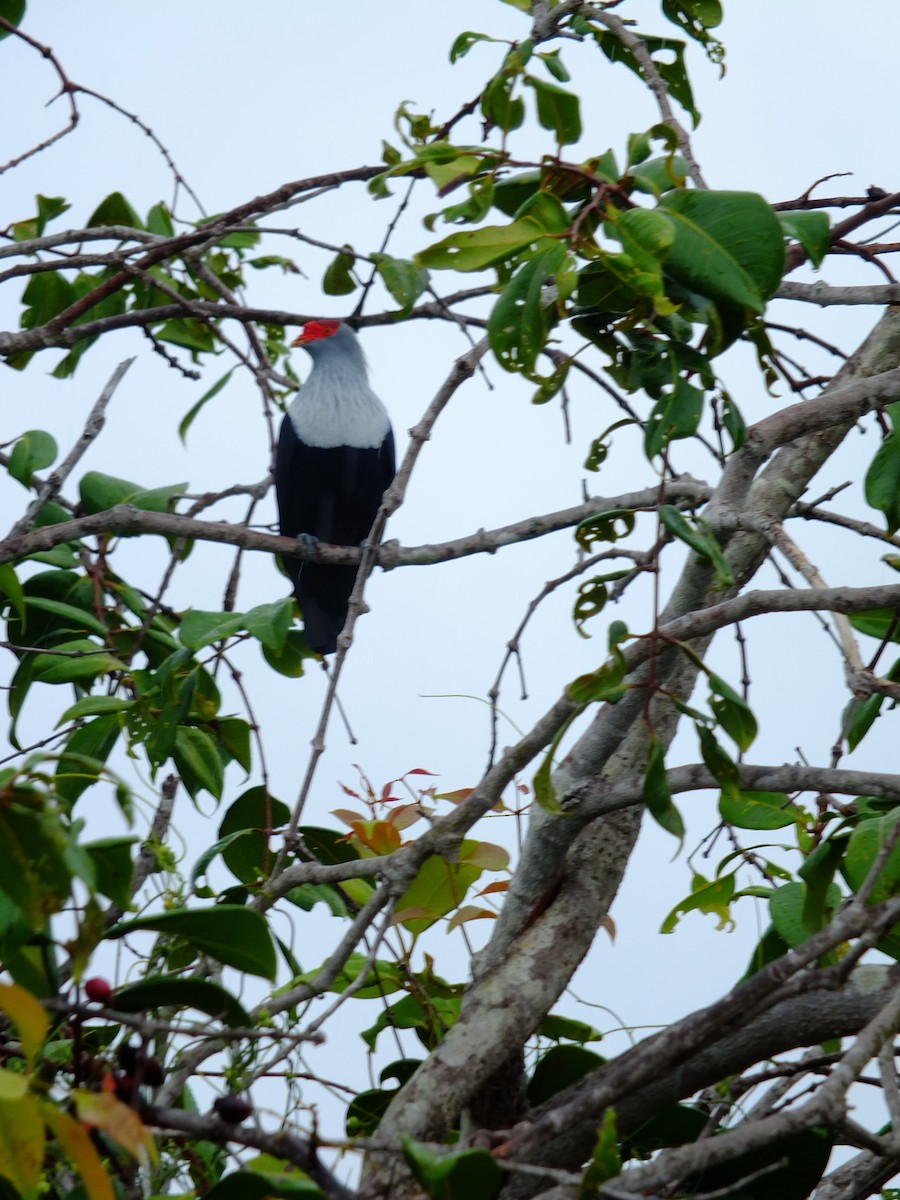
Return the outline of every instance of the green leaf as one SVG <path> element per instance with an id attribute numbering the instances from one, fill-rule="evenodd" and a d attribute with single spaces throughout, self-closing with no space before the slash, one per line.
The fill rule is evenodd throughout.
<path id="1" fill-rule="evenodd" d="M 569 1044 L 553 1046 L 541 1056 L 527 1085 L 527 1096 L 530 1107 L 538 1106 L 600 1066 L 607 1060 L 602 1056 L 580 1045 Z"/>
<path id="2" fill-rule="evenodd" d="M 264 645 L 262 647 L 264 660 L 278 673 L 290 678 L 300 678 L 304 673 L 304 660 L 317 657 L 307 643 L 301 631 L 292 629 L 288 633 L 282 646 L 277 652 Z"/>
<path id="3" fill-rule="evenodd" d="M 242 767 L 248 774 L 252 764 L 251 741 L 251 727 L 246 720 L 236 717 L 226 717 L 215 720 L 213 727 L 221 750 Z"/>
<path id="4" fill-rule="evenodd" d="M 684 837 L 685 831 L 683 821 L 678 810 L 673 802 L 665 770 L 664 749 L 655 732 L 650 735 L 647 767 L 645 772 L 643 784 L 643 798 L 650 813 L 661 827 L 679 839 L 679 849 Z"/>
<path id="5" fill-rule="evenodd" d="M 586 551 L 593 552 L 594 545 L 599 542 L 613 542 L 630 535 L 633 531 L 636 518 L 635 511 L 631 509 L 614 509 L 604 511 L 585 519 L 577 525 L 574 532 L 577 543 Z"/>
<path id="6" fill-rule="evenodd" d="M 250 1170 L 237 1170 L 225 1175 L 204 1192 L 204 1200 L 268 1200 L 272 1197 L 277 1197 L 281 1200 L 325 1200 L 324 1193 L 306 1176 L 290 1164 L 284 1164 L 282 1171 L 275 1171 L 278 1161 L 267 1155 L 261 1155 L 249 1162 Z M 264 1170 L 258 1165 L 261 1161 L 272 1165 L 272 1169 Z"/>
<path id="7" fill-rule="evenodd" d="M 156 915 L 145 915 L 133 920 L 118 923 L 107 932 L 106 938 L 116 939 L 132 932 L 144 930 L 181 938 L 222 964 L 250 974 L 274 980 L 276 968 L 275 949 L 265 919 L 255 911 L 239 905 L 223 904 L 204 909 L 179 909 Z"/>
<path id="8" fill-rule="evenodd" d="M 85 608 L 54 599 L 28 595 L 26 600 L 27 609 L 33 613 L 45 613 L 60 619 L 47 622 L 46 629 L 52 629 L 54 633 L 92 633 L 104 639 L 110 635 L 106 624 Z"/>
<path id="9" fill-rule="evenodd" d="M 865 499 L 870 506 L 884 514 L 888 533 L 894 534 L 900 525 L 900 436 L 895 432 L 885 438 L 878 449 L 867 471 L 865 478 Z"/>
<path id="10" fill-rule="evenodd" d="M 56 773 L 56 791 L 70 805 L 91 785 L 96 782 L 120 734 L 121 722 L 117 712 L 96 717 L 74 731 L 66 741 L 64 751 L 58 762 Z"/>
<path id="11" fill-rule="evenodd" d="M 627 689 L 621 686 L 627 667 L 619 645 L 630 636 L 626 625 L 620 621 L 613 621 L 607 632 L 609 659 L 596 671 L 579 677 L 568 686 L 567 693 L 570 698 L 580 704 L 599 702 L 617 703 L 625 693 Z M 615 572 L 607 578 L 620 574 Z"/>
<path id="12" fill-rule="evenodd" d="M 247 790 L 232 803 L 224 814 L 218 830 L 223 860 L 238 880 L 248 884 L 256 884 L 270 875 L 276 856 L 270 845 L 270 836 L 274 830 L 285 827 L 290 819 L 290 811 L 287 805 L 270 794 L 260 785 Z M 246 835 L 235 841 L 232 835 L 241 831 Z M 200 861 L 206 866 L 209 850 Z M 200 870 L 199 862 L 194 869 L 195 878 Z"/>
<path id="13" fill-rule="evenodd" d="M 135 211 L 130 204 L 120 192 L 113 192 L 104 199 L 87 221 L 87 227 L 93 227 L 107 225 L 121 225 L 143 230 L 143 224 Z"/>
<path id="14" fill-rule="evenodd" d="M 376 960 L 374 965 L 369 963 L 367 956 L 355 951 L 348 958 L 345 966 L 327 989 L 336 994 L 343 994 L 351 984 L 355 984 L 360 974 L 365 972 L 363 984 L 351 993 L 352 999 L 368 999 L 379 998 L 403 989 L 406 985 L 408 976 L 398 964 L 385 960 Z M 317 968 L 303 974 L 293 981 L 294 984 L 313 981 L 323 968 Z"/>
<path id="15" fill-rule="evenodd" d="M 538 53 L 537 56 L 542 62 L 551 75 L 560 82 L 567 82 L 571 78 L 570 74 L 562 62 L 560 56 L 560 52 L 558 50 L 550 52 Z"/>
<path id="16" fill-rule="evenodd" d="M 16 441 L 9 457 L 7 469 L 12 476 L 26 487 L 30 487 L 33 474 L 51 465 L 56 459 L 58 451 L 56 440 L 48 433 L 41 430 L 31 430 L 21 435 Z"/>
<path id="17" fill-rule="evenodd" d="M 724 792 L 734 801 L 740 801 L 740 771 L 736 764 L 722 748 L 711 730 L 698 722 L 695 726 L 700 743 L 701 753 L 706 765 Z"/>
<path id="18" fill-rule="evenodd" d="M 566 256 L 565 246 L 555 241 L 536 256 L 520 266 L 508 282 L 491 312 L 487 329 L 489 342 L 498 361 L 507 371 L 529 373 L 533 371 L 537 357 L 544 347 L 547 331 L 542 292 L 547 281 L 561 266 Z"/>
<path id="19" fill-rule="evenodd" d="M 555 134 L 557 144 L 562 145 L 575 143 L 580 139 L 582 132 L 580 113 L 580 104 L 578 96 L 563 89 L 554 84 L 527 74 L 524 82 L 533 88 L 536 95 L 538 118 L 541 125 Z"/>
<path id="20" fill-rule="evenodd" d="M 131 902 L 131 890 L 133 874 L 132 850 L 137 841 L 135 837 L 123 836 L 114 836 L 83 844 L 82 848 L 87 852 L 94 866 L 96 881 L 96 889 L 120 908 L 127 909 Z"/>
<path id="21" fill-rule="evenodd" d="M 174 499 L 188 487 L 187 481 L 147 490 L 135 483 L 98 472 L 87 472 L 78 483 L 82 510 L 87 514 L 99 513 L 119 504 L 131 504 L 144 511 L 165 512 L 170 511 Z"/>
<path id="22" fill-rule="evenodd" d="M 786 236 L 794 239 L 800 244 L 814 267 L 819 267 L 830 247 L 830 223 L 828 215 L 821 211 L 801 211 L 777 212 L 777 217 Z"/>
<path id="23" fill-rule="evenodd" d="M 26 623 L 26 609 L 24 592 L 12 565 L 4 562 L 0 567 L 0 595 L 16 614 L 21 622 L 24 631 Z"/>
<path id="24" fill-rule="evenodd" d="M 661 505 L 658 510 L 661 523 L 676 537 L 692 548 L 701 558 L 710 563 L 721 583 L 728 587 L 733 581 L 733 575 L 730 566 L 724 556 L 718 542 L 711 533 L 705 532 L 705 528 L 697 529 L 688 522 L 678 509 L 673 506 Z M 698 525 L 705 525 L 698 519 Z"/>
<path id="25" fill-rule="evenodd" d="M 719 801 L 719 814 L 727 824 L 744 829 L 767 830 L 782 828 L 796 823 L 802 819 L 785 794 L 753 791 L 744 791 L 736 793 L 722 791 Z"/>
<path id="26" fill-rule="evenodd" d="M 781 227 L 774 212 L 761 196 L 754 193 L 702 190 L 684 190 L 665 194 L 659 205 L 674 222 L 674 238 L 665 260 L 665 271 L 683 285 L 718 302 L 762 313 L 767 300 L 780 283 L 784 268 L 784 247 Z"/>
<path id="27" fill-rule="evenodd" d="M 190 427 L 201 410 L 209 400 L 215 396 L 227 385 L 233 373 L 233 368 L 219 379 L 190 409 L 178 426 L 178 434 L 182 443 L 186 443 L 186 436 Z"/>
<path id="28" fill-rule="evenodd" d="M 146 223 L 146 227 L 148 231 L 162 237 L 172 237 L 175 231 L 170 212 L 166 205 L 160 201 L 149 210 Z"/>
<path id="29" fill-rule="evenodd" d="M 811 932 L 817 932 L 825 926 L 841 900 L 840 890 L 833 886 L 833 877 L 842 863 L 849 839 L 845 836 L 836 836 L 823 841 L 810 853 L 800 868 L 798 873 L 806 884 L 806 894 L 803 912 L 803 922 Z"/>
<path id="30" fill-rule="evenodd" d="M 631 178 L 637 191 L 646 193 L 658 198 L 665 193 L 684 186 L 687 172 L 686 163 L 681 155 L 670 153 L 629 167 L 628 174 Z"/>
<path id="31" fill-rule="evenodd" d="M 710 671 L 708 678 L 710 689 L 720 699 L 710 699 L 710 705 L 715 713 L 719 723 L 731 737 L 741 752 L 747 751 L 755 739 L 758 731 L 757 721 L 746 701 L 718 676 Z"/>
<path id="32" fill-rule="evenodd" d="M 801 882 L 789 882 L 780 887 L 770 896 L 769 907 L 773 925 L 778 934 L 790 948 L 795 948 L 805 942 L 816 930 L 807 921 L 805 916 L 806 900 L 806 888 Z M 838 907 L 842 899 L 839 888 L 833 882 L 828 888 L 828 897 L 827 902 L 832 911 Z"/>
<path id="33" fill-rule="evenodd" d="M 647 420 L 644 443 L 646 456 L 649 460 L 661 452 L 672 441 L 691 437 L 697 432 L 702 414 L 704 395 L 703 390 L 688 383 L 686 379 L 679 377 L 672 389 L 663 394 L 654 406 Z"/>
<path id="34" fill-rule="evenodd" d="M 537 1030 L 537 1036 L 557 1041 L 564 1040 L 575 1042 L 582 1044 L 589 1041 L 601 1041 L 604 1035 L 592 1026 L 584 1022 L 555 1014 L 549 1014 L 541 1023 Z"/>
<path id="35" fill-rule="evenodd" d="M 665 83 L 667 92 L 692 115 L 695 128 L 701 116 L 696 108 L 684 58 L 685 44 L 679 40 L 642 34 L 641 41 L 653 60 L 656 70 Z M 590 32 L 610 62 L 621 62 L 643 80 L 642 68 L 631 49 L 622 42 L 616 34 L 591 28 Z"/>
<path id="36" fill-rule="evenodd" d="M 70 281 L 57 272 L 49 271 L 35 274 L 30 277 L 22 296 L 23 311 L 19 320 L 23 329 L 33 329 L 43 325 L 64 310 L 77 298 L 75 289 Z"/>
<path id="37" fill-rule="evenodd" d="M 559 745 L 567 730 L 583 710 L 580 708 L 565 720 L 553 738 L 542 762 L 533 779 L 533 789 L 535 798 L 542 808 L 551 813 L 562 816 L 565 812 L 557 800 L 552 780 L 553 761 Z"/>
<path id="38" fill-rule="evenodd" d="M 492 78 L 482 93 L 481 107 L 483 115 L 490 124 L 496 126 L 506 133 L 511 132 L 520 127 L 524 122 L 525 108 L 523 100 L 519 97 L 514 97 L 512 93 L 517 80 L 513 74 L 501 74 Z"/>
<path id="39" fill-rule="evenodd" d="M 880 817 L 861 821 L 851 833 L 844 858 L 842 869 L 845 878 L 854 891 L 860 887 L 868 875 L 886 839 L 893 834 L 893 827 L 900 818 L 900 810 L 895 810 Z M 895 895 L 900 889 L 900 841 L 890 853 L 878 876 L 870 896 L 870 903 L 878 903 Z"/>
<path id="40" fill-rule="evenodd" d="M 746 438 L 746 426 L 740 411 L 730 396 L 726 393 L 723 397 L 722 410 L 722 422 L 732 441 L 734 451 L 740 449 Z"/>
<path id="41" fill-rule="evenodd" d="M 710 881 L 696 872 L 693 877 L 691 894 L 678 903 L 664 920 L 660 932 L 666 934 L 671 933 L 681 918 L 689 911 L 701 911 L 719 918 L 717 929 L 721 930 L 733 924 L 730 914 L 730 903 L 735 891 L 735 878 L 733 874 Z"/>
<path id="42" fill-rule="evenodd" d="M 438 855 L 431 855 L 422 864 L 414 880 L 396 901 L 396 921 L 415 934 L 419 934 L 460 905 L 468 889 L 481 875 L 483 869 L 466 862 L 450 863 Z M 410 912 L 409 916 L 404 917 L 404 912 Z"/>
<path id="43" fill-rule="evenodd" d="M 200 728 L 181 726 L 176 730 L 172 756 L 183 784 L 193 800 L 201 790 L 206 790 L 217 799 L 221 798 L 224 781 L 224 771 L 222 761 L 212 738 Z"/>
<path id="44" fill-rule="evenodd" d="M 606 1107 L 591 1156 L 591 1158 L 583 1174 L 579 1200 L 588 1200 L 597 1194 L 603 1183 L 621 1174 L 622 1164 L 618 1146 L 619 1141 L 614 1110 Z"/>
<path id="45" fill-rule="evenodd" d="M 145 1013 L 152 1009 L 194 1009 L 231 1026 L 250 1027 L 254 1023 L 247 1011 L 234 996 L 218 983 L 208 980 L 159 975 L 150 977 L 138 983 L 116 989 L 114 1007 L 121 1012 Z"/>
<path id="46" fill-rule="evenodd" d="M 864 699 L 853 698 L 848 704 L 844 711 L 842 726 L 849 750 L 855 750 L 879 715 L 885 699 L 884 694 L 875 693 Z"/>
<path id="47" fill-rule="evenodd" d="M 402 1140 L 404 1157 L 413 1174 L 432 1200 L 494 1200 L 500 1189 L 502 1173 L 494 1157 L 485 1149 L 468 1149 L 437 1152 L 405 1135 Z"/>
<path id="48" fill-rule="evenodd" d="M 356 261 L 356 256 L 348 246 L 338 253 L 325 270 L 322 282 L 322 289 L 325 294 L 332 295 L 346 295 L 352 293 L 358 285 L 351 272 Z"/>
<path id="49" fill-rule="evenodd" d="M 415 302 L 428 286 L 429 278 L 428 272 L 411 261 L 392 257 L 381 253 L 371 255 L 378 272 L 392 297 L 400 306 L 401 315 L 407 315 Z"/>
<path id="50" fill-rule="evenodd" d="M 525 217 L 502 226 L 486 226 L 478 229 L 459 231 L 418 253 L 415 260 L 418 266 L 465 271 L 475 271 L 512 258 L 527 247 L 535 246 L 545 231 L 533 217 Z"/>
<path id="51" fill-rule="evenodd" d="M 244 629 L 244 614 L 232 612 L 224 613 L 189 609 L 183 616 L 178 633 L 182 644 L 191 650 L 196 651 L 207 645 L 226 640 Z"/>
<path id="52" fill-rule="evenodd" d="M 125 663 L 94 642 L 84 638 L 64 642 L 54 647 L 54 651 L 37 654 L 33 661 L 33 677 L 35 681 L 52 684 L 83 683 L 101 674 L 108 674 L 125 669 Z"/>
<path id="53" fill-rule="evenodd" d="M 479 42 L 492 42 L 496 43 L 499 39 L 490 36 L 482 33 L 471 31 L 463 31 L 454 41 L 449 54 L 451 65 L 466 55 L 473 45 Z"/>
<path id="54" fill-rule="evenodd" d="M 15 26 L 19 25 L 26 9 L 26 0 L 0 0 L 0 14 L 6 21 Z M 10 35 L 8 31 L 4 29 L 0 31 L 0 41 Z"/>

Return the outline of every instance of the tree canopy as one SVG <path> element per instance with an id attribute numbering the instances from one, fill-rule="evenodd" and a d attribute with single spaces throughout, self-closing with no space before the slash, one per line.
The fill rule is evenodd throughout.
<path id="1" fill-rule="evenodd" d="M 900 182 L 849 187 L 823 145 L 819 172 L 798 195 L 772 196 L 764 161 L 736 175 L 703 155 L 696 71 L 729 80 L 720 0 L 662 0 L 659 12 L 633 2 L 503 0 L 448 45 L 449 65 L 476 88 L 444 111 L 427 96 L 386 109 L 379 161 L 347 163 L 334 136 L 331 161 L 276 184 L 237 172 L 237 202 L 200 196 L 156 120 L 78 78 L 23 0 L 0 0 L 0 53 L 23 75 L 49 71 L 59 124 L 10 151 L 0 174 L 42 171 L 32 208 L 0 217 L 0 354 L 9 395 L 0 458 L 10 515 L 0 536 L 0 588 L 9 748 L 0 765 L 0 1198 L 214 1195 L 214 1200 L 545 1197 L 710 1196 L 852 1199 L 880 1193 L 900 1164 L 900 1102 L 894 1044 L 900 1021 L 900 781 L 891 757 L 900 642 L 900 290 L 891 273 Z M 376 380 L 403 436 L 397 474 L 361 547 L 296 544 L 274 532 L 271 469 L 278 424 L 306 369 L 289 345 L 303 323 L 325 315 L 348 320 L 367 344 L 391 337 Z M 109 154 L 120 181 L 80 212 L 63 148 L 101 112 L 159 160 L 173 192 L 163 201 Z M 684 1013 L 642 950 L 625 959 L 615 900 L 642 866 L 634 848 L 644 827 L 668 850 L 636 884 L 700 998 Z M 358 567 L 347 623 L 324 675 L 278 559 Z M 486 679 L 457 674 L 427 740 L 411 731 L 403 679 L 431 680 L 431 663 L 485 653 L 469 631 L 482 622 L 496 644 Z M 660 995 L 665 1025 L 648 1031 L 629 1012 L 611 1013 L 604 974 L 617 969 Z M 595 144 L 597 80 L 630 129 L 618 144 Z M 865 305 L 871 323 L 858 345 L 837 343 L 829 315 Z M 705 963 L 736 925 L 751 949 L 730 976 Z M 398 411 L 384 387 L 417 370 L 418 411 Z M 772 674 L 797 728 L 754 679 Z M 689 928 L 703 919 L 709 935 L 698 953 Z M 437 329 L 426 366 L 412 351 Z"/>

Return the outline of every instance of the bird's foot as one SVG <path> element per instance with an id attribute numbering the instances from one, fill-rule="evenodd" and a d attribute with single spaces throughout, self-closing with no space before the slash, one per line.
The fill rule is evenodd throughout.
<path id="1" fill-rule="evenodd" d="M 308 550 L 314 550 L 319 544 L 319 538 L 309 533 L 303 532 L 296 535 L 296 540 L 299 546 Z"/>

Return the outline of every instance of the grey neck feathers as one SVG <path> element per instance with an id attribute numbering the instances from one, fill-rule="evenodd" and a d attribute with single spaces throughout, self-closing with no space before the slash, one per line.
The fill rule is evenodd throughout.
<path id="1" fill-rule="evenodd" d="M 288 409 L 290 420 L 299 438 L 308 445 L 320 448 L 329 448 L 344 445 L 359 448 L 379 448 L 391 427 L 385 407 L 369 386 L 364 354 L 353 332 L 344 325 L 330 338 L 310 343 L 305 347 L 313 359 L 313 370 Z"/>

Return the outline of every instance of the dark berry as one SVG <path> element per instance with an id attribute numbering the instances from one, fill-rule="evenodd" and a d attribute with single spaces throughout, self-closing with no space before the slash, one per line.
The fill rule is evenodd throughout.
<path id="1" fill-rule="evenodd" d="M 84 982 L 84 990 L 86 995 L 89 1000 L 107 1006 L 111 1005 L 113 1000 L 113 991 L 107 980 L 101 977 L 92 977 Z"/>
<path id="2" fill-rule="evenodd" d="M 157 1088 L 161 1086 L 164 1081 L 165 1075 L 163 1067 L 158 1058 L 154 1056 L 149 1056 L 142 1062 L 142 1077 L 143 1083 L 152 1088 Z"/>
<path id="3" fill-rule="evenodd" d="M 137 1047 L 126 1042 L 119 1045 L 117 1052 L 117 1057 L 118 1063 L 122 1070 L 127 1074 L 134 1074 L 137 1063 Z"/>
<path id="4" fill-rule="evenodd" d="M 236 1124 L 244 1121 L 250 1116 L 253 1110 L 252 1105 L 245 1100 L 235 1095 L 226 1095 L 217 1098 L 213 1106 L 218 1115 L 226 1122 Z"/>

